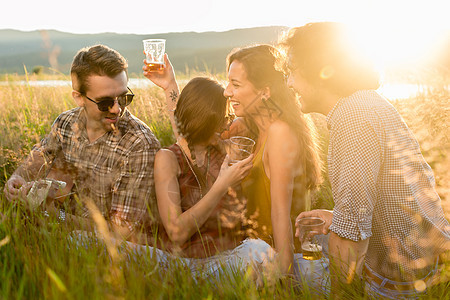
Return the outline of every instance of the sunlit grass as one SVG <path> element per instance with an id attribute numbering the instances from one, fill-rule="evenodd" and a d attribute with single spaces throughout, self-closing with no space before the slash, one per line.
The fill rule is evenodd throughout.
<path id="1" fill-rule="evenodd" d="M 0 294 L 2 299 L 192 299 L 288 299 L 292 298 L 313 299 L 328 297 L 319 291 L 296 288 L 277 283 L 259 289 L 253 280 L 240 273 L 216 282 L 193 277 L 187 269 L 180 267 L 164 270 L 151 257 L 144 254 L 136 254 L 130 258 L 126 252 L 119 251 L 121 259 L 111 259 L 111 253 L 102 243 L 93 243 L 86 247 L 79 247 L 70 237 L 71 226 L 58 224 L 55 220 L 45 218 L 40 214 L 33 215 L 6 202 L 3 193 L 3 185 L 33 145 L 38 142 L 49 130 L 54 119 L 63 111 L 75 107 L 70 86 L 42 87 L 13 84 L 26 78 L 3 74 L 0 79 L 9 82 L 0 86 L 0 98 L 3 110 L 0 120 L 0 203 Z M 447 169 L 450 164 L 449 129 L 449 93 L 444 81 L 414 98 L 393 102 L 418 139 L 425 157 L 435 171 L 437 187 L 446 216 L 450 219 L 450 174 Z M 132 113 L 149 125 L 164 147 L 174 142 L 162 93 L 157 87 L 132 89 L 137 96 L 129 108 Z M 450 273 L 450 263 L 443 265 L 442 282 L 431 290 L 425 299 L 444 298 L 448 296 Z M 327 134 L 323 117 L 314 115 L 313 119 L 319 130 L 319 139 L 322 144 L 321 157 L 326 160 Z M 330 188 L 325 184 L 316 197 L 317 205 L 324 207 L 332 206 Z M 343 287 L 345 293 L 354 298 L 366 297 L 349 287 Z M 68 80 L 60 75 L 57 79 Z"/>

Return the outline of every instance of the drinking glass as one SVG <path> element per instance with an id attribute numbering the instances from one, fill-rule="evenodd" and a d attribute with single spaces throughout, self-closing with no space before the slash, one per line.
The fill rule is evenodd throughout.
<path id="1" fill-rule="evenodd" d="M 165 66 L 164 62 L 165 44 L 166 39 L 147 39 L 143 40 L 144 50 L 146 57 L 146 62 L 149 67 L 150 71 L 157 71 L 162 70 Z"/>
<path id="2" fill-rule="evenodd" d="M 51 188 L 57 190 L 65 188 L 66 182 L 56 180 L 52 179 L 42 179 L 34 182 L 32 186 L 27 195 L 28 204 L 31 210 L 34 210 L 42 204 L 46 200 L 48 195 Z"/>
<path id="3" fill-rule="evenodd" d="M 228 154 L 230 159 L 229 164 L 230 165 L 234 164 L 250 156 L 253 151 L 254 145 L 255 145 L 255 141 L 250 138 L 242 136 L 234 136 L 230 138 L 230 142 L 228 148 Z"/>
<path id="4" fill-rule="evenodd" d="M 302 218 L 297 221 L 297 225 L 300 231 L 301 248 L 302 254 L 304 259 L 309 260 L 316 260 L 322 258 L 322 246 L 320 237 L 322 236 L 322 229 L 325 223 L 323 219 L 316 217 L 305 217 L 307 218 Z"/>

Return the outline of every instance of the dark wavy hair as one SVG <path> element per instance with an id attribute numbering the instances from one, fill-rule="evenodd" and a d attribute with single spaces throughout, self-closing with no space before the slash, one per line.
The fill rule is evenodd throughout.
<path id="1" fill-rule="evenodd" d="M 351 35 L 350 28 L 343 24 L 334 22 L 317 22 L 307 24 L 303 26 L 290 29 L 280 43 L 281 47 L 286 49 L 294 68 L 299 70 L 303 77 L 310 83 L 317 84 L 342 97 L 348 96 L 359 90 L 372 89 L 377 89 L 379 86 L 379 74 L 374 67 L 372 62 L 365 54 L 356 42 L 355 37 Z"/>
<path id="2" fill-rule="evenodd" d="M 287 85 L 283 71 L 277 68 L 278 62 L 282 57 L 282 53 L 274 47 L 269 45 L 257 45 L 244 48 L 237 49 L 230 53 L 227 59 L 227 71 L 233 61 L 238 61 L 243 65 L 247 74 L 247 78 L 253 85 L 256 89 L 260 90 L 266 87 L 270 88 L 270 98 L 266 100 L 267 108 L 272 110 L 277 113 L 277 118 L 287 123 L 297 135 L 300 150 L 299 157 L 303 170 L 302 175 L 306 189 L 314 189 L 321 182 L 321 174 L 317 146 L 313 138 L 311 129 L 302 112 L 298 101 Z M 256 130 L 256 126 L 250 121 L 251 131 Z"/>
<path id="3" fill-rule="evenodd" d="M 216 81 L 205 77 L 196 77 L 189 81 L 180 94 L 174 114 L 178 130 L 181 136 L 187 140 L 189 148 L 192 149 L 193 145 L 207 142 L 217 132 L 224 126 L 228 112 L 228 107 L 227 100 L 223 94 L 225 89 Z M 190 155 L 194 155 L 193 150 Z"/>
<path id="4" fill-rule="evenodd" d="M 128 64 L 125 58 L 117 51 L 104 45 L 94 45 L 94 46 L 83 48 L 78 51 L 73 60 L 71 68 L 71 75 L 76 77 L 78 86 L 73 86 L 74 89 L 83 94 L 87 93 L 88 85 L 87 80 L 89 76 L 94 75 L 113 77 L 125 71 L 128 79 L 127 67 L 128 69 Z"/>

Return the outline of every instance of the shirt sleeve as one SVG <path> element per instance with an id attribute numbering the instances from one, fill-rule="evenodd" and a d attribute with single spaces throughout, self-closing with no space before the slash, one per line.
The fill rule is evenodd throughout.
<path id="1" fill-rule="evenodd" d="M 144 223 L 147 218 L 151 217 L 152 210 L 156 205 L 154 189 L 154 174 L 153 169 L 155 154 L 160 149 L 159 142 L 155 140 L 152 144 L 137 150 L 132 150 L 128 156 L 121 169 L 118 177 L 113 186 L 110 216 L 112 222 L 120 226 L 127 226 L 131 232 Z"/>
<path id="2" fill-rule="evenodd" d="M 62 119 L 61 114 L 54 122 L 49 133 L 37 144 L 33 145 L 32 151 L 37 151 L 42 153 L 44 157 L 46 166 L 50 166 L 62 149 L 61 144 L 61 132 L 60 134 L 61 129 Z"/>
<path id="3" fill-rule="evenodd" d="M 372 215 L 377 199 L 377 182 L 382 163 L 382 151 L 377 126 L 368 118 L 364 119 L 350 115 L 334 129 L 330 133 L 330 148 L 329 153 L 330 169 L 329 169 L 333 195 L 335 204 L 332 223 L 329 229 L 341 237 L 356 241 L 367 239 L 372 235 Z"/>

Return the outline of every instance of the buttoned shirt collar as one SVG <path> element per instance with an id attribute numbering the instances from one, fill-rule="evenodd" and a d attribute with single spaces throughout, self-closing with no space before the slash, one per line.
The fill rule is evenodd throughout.
<path id="1" fill-rule="evenodd" d="M 116 130 L 108 131 L 98 139 L 91 144 L 95 144 L 105 141 L 111 144 L 117 144 L 120 140 L 121 136 L 125 135 L 126 129 L 127 119 L 129 119 L 130 113 L 125 107 L 124 113 L 119 117 L 117 128 Z M 73 123 L 72 128 L 74 133 L 74 137 L 80 142 L 90 144 L 89 139 L 87 134 L 86 125 L 87 121 L 85 109 L 82 106 L 79 111 L 78 119 Z"/>

